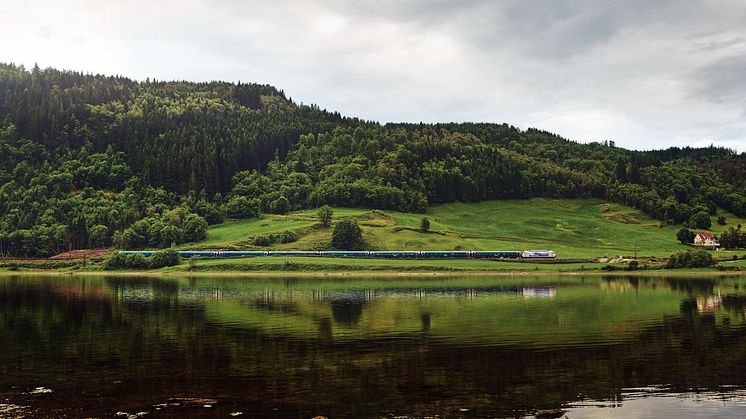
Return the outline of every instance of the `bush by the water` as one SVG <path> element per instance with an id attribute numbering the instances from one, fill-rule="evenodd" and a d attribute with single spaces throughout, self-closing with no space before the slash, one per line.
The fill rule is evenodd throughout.
<path id="1" fill-rule="evenodd" d="M 350 250 L 360 250 L 363 246 L 363 242 L 362 231 L 356 222 L 347 220 L 344 220 L 337 223 L 334 228 L 332 235 L 331 244 L 335 249 Z"/>
<path id="2" fill-rule="evenodd" d="M 104 269 L 108 270 L 112 270 L 123 269 L 127 267 L 127 256 L 120 252 L 114 252 L 104 263 Z"/>
<path id="3" fill-rule="evenodd" d="M 146 257 L 142 254 L 138 253 L 127 255 L 126 260 L 126 267 L 133 269 L 146 269 L 149 267 L 149 263 Z"/>
<path id="4" fill-rule="evenodd" d="M 152 269 L 156 269 L 169 266 L 173 266 L 177 265 L 181 262 L 181 258 L 177 251 L 170 249 L 160 251 L 153 254 L 150 258 L 150 266 Z"/>
<path id="5" fill-rule="evenodd" d="M 695 268 L 708 267 L 713 265 L 714 261 L 710 253 L 704 250 L 699 249 L 695 250 L 690 250 L 683 252 L 681 252 L 671 255 L 666 266 L 667 269 L 678 268 Z"/>
<path id="6" fill-rule="evenodd" d="M 143 255 L 138 253 L 127 255 L 120 252 L 115 252 L 109 259 L 104 262 L 104 269 L 108 270 L 131 269 L 146 269 L 150 268 L 155 269 L 163 267 L 177 265 L 181 262 L 181 258 L 175 250 L 169 249 L 153 253 L 151 257 L 147 258 Z"/>
<path id="7" fill-rule="evenodd" d="M 0 260 L 0 267 L 12 271 L 17 271 L 23 269 L 43 270 L 50 269 L 48 270 L 71 269 L 79 269 L 85 266 L 85 261 L 79 260 Z"/>

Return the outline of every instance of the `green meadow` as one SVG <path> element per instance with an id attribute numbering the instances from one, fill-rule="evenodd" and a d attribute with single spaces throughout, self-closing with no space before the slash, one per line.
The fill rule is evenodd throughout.
<path id="1" fill-rule="evenodd" d="M 678 226 L 661 226 L 659 222 L 632 208 L 593 199 L 551 199 L 538 198 L 527 200 L 505 200 L 474 203 L 456 203 L 430 206 L 426 214 L 419 214 L 361 209 L 334 209 L 334 222 L 344 219 L 355 218 L 363 230 L 367 250 L 507 250 L 552 249 L 560 258 L 633 256 L 636 252 L 638 256 L 664 257 L 688 247 L 678 243 L 675 237 Z M 328 250 L 332 228 L 322 228 L 318 222 L 317 210 L 303 210 L 284 215 L 264 215 L 258 219 L 231 221 L 209 228 L 206 241 L 180 246 L 185 249 L 259 250 L 266 249 L 289 250 Z M 253 245 L 257 236 L 280 233 L 286 230 L 292 231 L 301 236 L 297 242 L 263 247 Z M 745 220 L 726 214 L 728 225 L 720 226 L 713 221 L 713 229 L 717 233 L 736 223 L 746 224 Z M 430 232 L 419 231 L 420 221 L 423 216 L 429 217 L 431 223 Z M 722 252 L 722 256 L 731 256 L 730 252 Z"/>

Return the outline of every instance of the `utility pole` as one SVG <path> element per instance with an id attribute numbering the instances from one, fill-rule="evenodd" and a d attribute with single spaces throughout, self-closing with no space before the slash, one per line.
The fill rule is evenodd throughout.
<path id="1" fill-rule="evenodd" d="M 637 242 L 638 241 L 634 240 L 634 258 L 637 259 Z"/>

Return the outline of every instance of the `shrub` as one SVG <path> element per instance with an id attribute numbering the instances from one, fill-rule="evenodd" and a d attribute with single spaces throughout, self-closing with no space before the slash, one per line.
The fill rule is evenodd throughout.
<path id="1" fill-rule="evenodd" d="M 150 258 L 150 268 L 156 269 L 169 266 L 173 266 L 177 265 L 181 262 L 181 258 L 176 250 L 168 249 L 163 251 L 155 252 Z"/>
<path id="2" fill-rule="evenodd" d="M 189 266 L 188 270 L 191 271 L 195 270 L 197 266 L 197 262 L 199 259 L 200 258 L 196 255 L 193 255 L 193 256 L 189 258 Z"/>
<path id="3" fill-rule="evenodd" d="M 287 214 L 290 210 L 290 204 L 287 198 L 281 196 L 275 200 L 270 203 L 270 212 L 276 214 Z"/>
<path id="4" fill-rule="evenodd" d="M 113 270 L 122 269 L 127 267 L 127 256 L 120 252 L 114 252 L 104 263 L 104 270 Z"/>
<path id="5" fill-rule="evenodd" d="M 133 269 L 147 269 L 149 265 L 148 261 L 144 255 L 139 253 L 134 253 L 126 256 L 126 267 Z"/>
<path id="6" fill-rule="evenodd" d="M 256 236 L 254 239 L 254 245 L 259 246 L 271 246 L 274 242 L 274 237 L 271 235 L 262 235 L 260 236 Z"/>
<path id="7" fill-rule="evenodd" d="M 331 245 L 335 248 L 345 250 L 357 250 L 363 248 L 363 242 L 362 231 L 356 222 L 347 220 L 343 220 L 336 224 L 332 234 Z"/>
<path id="8" fill-rule="evenodd" d="M 717 223 L 720 225 L 725 225 L 727 224 L 726 217 L 721 215 L 717 219 Z"/>
<path id="9" fill-rule="evenodd" d="M 628 270 L 629 270 L 633 271 L 638 269 L 639 267 L 639 263 L 640 262 L 632 260 L 634 261 L 630 261 L 628 265 Z"/>
<path id="10" fill-rule="evenodd" d="M 333 212 L 330 206 L 326 205 L 324 205 L 324 206 L 320 208 L 319 213 L 318 213 L 321 224 L 326 228 L 330 227 L 332 222 Z"/>
<path id="11" fill-rule="evenodd" d="M 677 238 L 682 244 L 691 243 L 694 241 L 695 236 L 696 236 L 694 232 L 690 231 L 688 228 L 682 227 L 682 228 L 678 230 L 676 236 Z"/>
<path id="12" fill-rule="evenodd" d="M 287 230 L 282 232 L 279 236 L 279 242 L 284 244 L 289 243 L 295 242 L 299 239 L 299 235 L 296 233 L 292 231 Z"/>
<path id="13" fill-rule="evenodd" d="M 421 230 L 424 232 L 428 232 L 430 228 L 430 222 L 428 218 L 427 217 L 423 217 L 421 220 L 420 225 Z"/>
<path id="14" fill-rule="evenodd" d="M 670 269 L 675 268 L 696 268 L 712 266 L 714 261 L 710 253 L 704 250 L 699 249 L 695 250 L 689 250 L 685 252 L 681 252 L 671 255 L 667 263 L 666 268 Z"/>

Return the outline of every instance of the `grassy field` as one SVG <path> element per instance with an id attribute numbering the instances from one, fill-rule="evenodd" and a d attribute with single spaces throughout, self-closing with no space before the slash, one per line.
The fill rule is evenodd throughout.
<path id="1" fill-rule="evenodd" d="M 746 260 L 741 259 L 741 260 L 722 262 L 718 264 L 718 266 L 729 267 L 739 268 L 743 270 L 746 270 Z M 746 253 L 742 256 L 746 257 Z"/>
<path id="2" fill-rule="evenodd" d="M 622 255 L 634 255 L 636 247 L 638 256 L 665 256 L 688 248 L 675 240 L 676 227 L 660 227 L 659 222 L 636 210 L 624 206 L 591 199 L 537 199 L 527 200 L 506 200 L 464 204 L 458 203 L 431 206 L 425 215 L 431 220 L 431 232 L 425 233 L 418 230 L 423 214 L 417 214 L 359 209 L 334 209 L 334 222 L 347 218 L 356 218 L 363 229 L 367 248 L 373 250 L 505 250 L 550 249 L 557 251 L 558 257 L 612 257 Z M 289 250 L 328 250 L 332 230 L 319 227 L 315 210 L 305 210 L 283 215 L 264 215 L 260 219 L 232 221 L 210 228 L 206 241 L 181 246 L 182 249 L 267 249 L 252 245 L 256 236 L 291 230 L 302 236 L 296 243 L 273 245 L 272 249 Z M 718 232 L 741 221 L 746 226 L 746 221 L 726 213 L 728 226 L 713 225 L 714 232 Z"/>
<path id="3" fill-rule="evenodd" d="M 200 260 L 196 263 L 195 272 L 253 271 L 421 271 L 453 271 L 457 272 L 474 271 L 507 272 L 529 271 L 534 272 L 572 272 L 588 270 L 598 270 L 604 264 L 592 263 L 544 264 L 536 264 L 517 262 L 507 262 L 487 260 L 396 260 L 308 257 L 294 257 L 290 258 L 270 256 L 222 259 L 206 259 Z M 160 270 L 166 272 L 187 272 L 190 268 L 188 262 L 181 265 Z"/>

